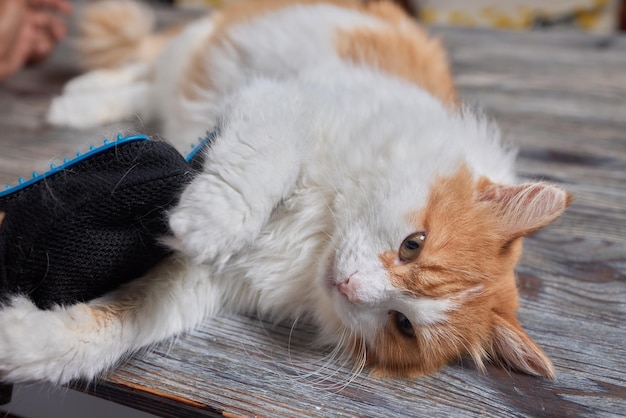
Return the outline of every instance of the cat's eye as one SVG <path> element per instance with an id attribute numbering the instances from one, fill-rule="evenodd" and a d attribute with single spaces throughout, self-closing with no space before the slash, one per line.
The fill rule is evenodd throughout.
<path id="1" fill-rule="evenodd" d="M 415 337 L 415 331 L 409 319 L 403 314 L 397 311 L 391 311 L 392 319 L 398 331 L 403 335 L 407 337 L 411 338 Z"/>
<path id="2" fill-rule="evenodd" d="M 423 247 L 426 236 L 426 231 L 421 231 L 412 234 L 405 238 L 401 245 L 399 249 L 398 256 L 401 262 L 409 262 L 415 260 L 419 255 Z"/>

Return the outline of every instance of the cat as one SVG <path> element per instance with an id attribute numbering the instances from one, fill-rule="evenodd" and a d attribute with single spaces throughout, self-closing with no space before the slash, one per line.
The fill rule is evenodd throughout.
<path id="1" fill-rule="evenodd" d="M 502 143 L 498 127 L 481 113 L 459 103 L 443 46 L 391 2 L 302 0 L 294 2 L 273 0 L 241 3 L 169 32 L 152 33 L 150 11 L 140 4 L 124 1 L 107 1 L 90 6 L 83 19 L 82 57 L 95 69 L 70 82 L 50 108 L 49 121 L 81 128 L 136 114 L 162 121 L 163 136 L 181 147 L 210 131 L 218 132 L 201 171 L 184 190 L 178 204 L 169 213 L 170 236 L 162 238 L 176 253 L 144 276 L 111 293 L 86 303 L 39 311 L 26 296 L 16 296 L 0 312 L 0 378 L 7 382 L 43 380 L 61 384 L 77 378 L 91 379 L 116 363 L 123 355 L 193 328 L 206 317 L 227 313 L 253 313 L 271 321 L 308 321 L 316 326 L 320 344 L 334 346 L 376 376 L 412 378 L 434 372 L 457 358 L 469 355 L 483 372 L 488 361 L 529 374 L 554 378 L 554 365 L 521 327 L 515 314 L 520 304 L 513 271 L 522 251 L 522 238 L 555 220 L 570 203 L 571 195 L 555 185 L 541 182 L 517 183 L 514 171 L 516 150 Z"/>

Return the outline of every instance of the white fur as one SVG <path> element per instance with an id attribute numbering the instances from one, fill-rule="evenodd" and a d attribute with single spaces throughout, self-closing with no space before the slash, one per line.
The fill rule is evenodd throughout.
<path id="1" fill-rule="evenodd" d="M 502 148 L 496 127 L 470 110 L 453 111 L 416 86 L 375 70 L 344 63 L 334 54 L 333 35 L 337 28 L 386 25 L 372 17 L 326 5 L 286 9 L 231 28 L 229 37 L 238 49 L 212 46 L 205 53 L 219 91 L 198 91 L 201 100 L 191 102 L 176 94 L 190 51 L 212 32 L 212 23 L 205 19 L 189 28 L 165 51 L 155 70 L 156 80 L 144 97 L 156 97 L 167 138 L 191 141 L 220 124 L 221 132 L 209 153 L 207 165 L 184 192 L 169 221 L 174 235 L 167 239 L 180 253 L 142 278 L 99 300 L 44 312 L 20 297 L 0 313 L 0 375 L 5 381 L 46 380 L 62 383 L 77 377 L 91 378 L 128 352 L 191 328 L 207 316 L 223 311 L 256 312 L 270 319 L 304 318 L 318 325 L 323 341 L 337 344 L 343 331 L 361 335 L 370 345 L 387 320 L 389 310 L 401 310 L 416 324 L 431 325 L 444 320 L 454 301 L 407 298 L 392 286 L 377 256 L 384 251 L 396 251 L 403 239 L 414 231 L 405 214 L 423 206 L 435 175 L 453 173 L 463 161 L 477 174 L 501 183 L 513 181 L 513 153 Z M 64 105 L 78 111 L 73 95 L 84 88 L 72 88 L 52 106 L 53 119 L 61 120 Z M 351 302 L 336 286 L 351 275 L 356 284 Z M 99 111 L 87 111 L 89 120 L 96 123 L 106 118 Z M 114 313 L 102 317 L 94 314 L 109 305 Z M 101 106 L 108 93 L 99 96 Z M 135 87 L 138 80 L 126 77 Z M 65 124 L 74 117 L 66 114 Z"/>
<path id="2" fill-rule="evenodd" d="M 109 90 L 127 86 L 136 82 L 147 81 L 151 73 L 151 68 L 148 64 L 140 63 L 135 64 L 130 64 L 120 68 L 114 69 L 105 69 L 95 70 L 76 77 L 68 82 L 63 89 L 63 94 L 74 95 L 85 94 L 109 91 Z"/>

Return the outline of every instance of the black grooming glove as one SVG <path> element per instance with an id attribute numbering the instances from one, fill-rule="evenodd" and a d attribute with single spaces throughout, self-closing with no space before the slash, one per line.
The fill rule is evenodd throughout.
<path id="1" fill-rule="evenodd" d="M 48 308 L 55 304 L 70 304 L 98 297 L 122 284 L 140 276 L 169 254 L 169 250 L 159 243 L 159 238 L 168 233 L 166 213 L 176 202 L 185 185 L 193 178 L 194 158 L 189 163 L 168 143 L 136 135 L 108 143 L 58 167 L 43 175 L 35 175 L 32 179 L 0 193 L 0 212 L 4 212 L 4 218 L 0 226 L 0 303 L 15 293 L 26 295 L 40 308 Z M 195 159 L 202 157 L 203 153 L 197 153 Z"/>

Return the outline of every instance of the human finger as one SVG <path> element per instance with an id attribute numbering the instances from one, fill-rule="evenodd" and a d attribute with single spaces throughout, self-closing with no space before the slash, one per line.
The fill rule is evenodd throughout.
<path id="1" fill-rule="evenodd" d="M 52 50 L 62 33 L 54 34 L 53 31 L 62 31 L 64 27 L 60 26 L 55 29 L 58 20 L 48 13 L 44 12 L 33 12 L 31 11 L 28 16 L 32 27 L 34 28 L 34 34 L 32 41 L 28 58 L 28 63 L 34 63 L 43 60 Z"/>
<path id="2" fill-rule="evenodd" d="M 20 69 L 25 64 L 29 57 L 34 42 L 36 31 L 32 25 L 24 24 L 19 29 L 15 40 L 12 44 L 10 49 L 6 55 L 0 58 L 0 81 L 5 79 Z"/>
<path id="3" fill-rule="evenodd" d="M 26 3 L 22 0 L 4 0 L 0 2 L 0 57 L 5 56 L 15 43 L 20 29 L 24 23 L 26 12 Z"/>
<path id="4" fill-rule="evenodd" d="M 72 12 L 73 8 L 71 2 L 68 0 L 28 0 L 28 3 L 31 8 L 46 8 L 57 11 L 64 14 L 68 14 Z"/>
<path id="5" fill-rule="evenodd" d="M 53 14 L 42 11 L 34 12 L 30 12 L 34 23 L 40 30 L 46 32 L 52 39 L 55 43 L 64 38 L 67 32 L 67 27 L 63 20 Z"/>

